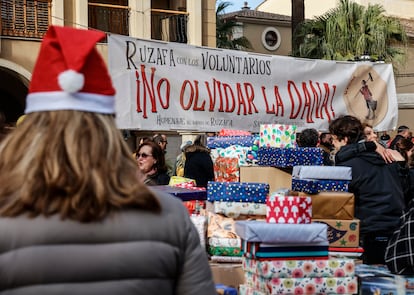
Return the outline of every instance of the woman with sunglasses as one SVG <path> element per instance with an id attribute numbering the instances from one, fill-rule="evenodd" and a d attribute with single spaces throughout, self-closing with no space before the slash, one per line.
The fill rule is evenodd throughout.
<path id="1" fill-rule="evenodd" d="M 166 185 L 169 183 L 170 177 L 167 172 L 168 172 L 168 168 L 165 162 L 165 156 L 163 151 L 159 145 L 153 141 L 144 141 L 138 148 L 135 153 L 137 164 L 141 172 L 145 178 L 144 183 L 148 185 Z"/>

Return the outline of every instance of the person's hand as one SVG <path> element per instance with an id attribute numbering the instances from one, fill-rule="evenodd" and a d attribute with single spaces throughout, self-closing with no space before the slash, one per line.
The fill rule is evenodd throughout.
<path id="1" fill-rule="evenodd" d="M 404 161 L 405 161 L 405 159 L 401 154 L 401 153 L 396 150 L 390 149 L 386 149 L 387 152 L 393 157 L 394 161 L 399 161 L 397 162 Z"/>
<path id="2" fill-rule="evenodd" d="M 376 142 L 375 143 L 377 147 L 375 151 L 383 158 L 386 163 L 391 163 L 397 160 L 394 158 L 398 155 L 394 155 L 394 150 L 385 148 L 380 143 Z M 396 152 L 399 154 L 396 150 L 395 152 Z"/>

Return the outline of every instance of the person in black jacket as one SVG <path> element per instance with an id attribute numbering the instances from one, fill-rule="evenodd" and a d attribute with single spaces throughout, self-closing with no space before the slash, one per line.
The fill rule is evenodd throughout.
<path id="1" fill-rule="evenodd" d="M 210 151 L 205 145 L 206 140 L 204 135 L 198 135 L 194 141 L 194 143 L 185 149 L 185 157 L 186 159 L 184 167 L 184 177 L 193 179 L 196 181 L 196 185 L 200 187 L 206 187 L 208 182 L 214 180 L 214 170 L 213 163 L 212 159 L 210 155 Z"/>
<path id="2" fill-rule="evenodd" d="M 364 139 L 363 127 L 358 118 L 348 115 L 337 118 L 330 123 L 329 130 L 333 137 L 333 144 L 338 151 L 336 155 L 336 165 L 352 167 L 352 180 L 349 186 L 349 191 L 355 194 L 355 217 L 360 219 L 360 242 L 365 251 L 363 258 L 364 263 L 369 264 L 384 264 L 384 255 L 388 240 L 392 233 L 397 227 L 399 223 L 399 219 L 404 209 L 404 196 L 398 170 L 398 164 L 394 162 L 389 164 L 377 153 L 373 151 L 361 151 L 354 154 L 355 144 Z"/>

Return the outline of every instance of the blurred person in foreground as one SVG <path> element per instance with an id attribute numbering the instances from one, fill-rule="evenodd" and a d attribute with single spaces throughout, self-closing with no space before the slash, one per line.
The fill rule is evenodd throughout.
<path id="1" fill-rule="evenodd" d="M 165 155 L 160 146 L 152 141 L 146 141 L 139 145 L 139 146 L 135 153 L 137 164 L 142 174 L 145 176 L 144 183 L 148 185 L 166 185 L 170 182 L 170 177 L 167 173 L 168 169 L 165 162 Z"/>
<path id="2" fill-rule="evenodd" d="M 199 236 L 180 200 L 167 194 L 151 190 L 140 180 L 141 176 L 136 164 L 114 121 L 115 109 L 114 90 L 105 64 L 94 45 L 106 35 L 98 31 L 50 26 L 43 40 L 38 59 L 34 69 L 26 104 L 26 119 L 0 144 L 0 294 L 215 294 L 214 284 L 205 251 L 200 245 Z"/>
<path id="3" fill-rule="evenodd" d="M 364 249 L 363 262 L 367 264 L 384 264 L 384 255 L 388 240 L 399 223 L 399 219 L 405 207 L 403 190 L 399 174 L 398 165 L 395 161 L 389 164 L 375 151 L 361 151 L 356 153 L 348 151 L 355 149 L 355 144 L 364 141 L 364 132 L 363 127 L 358 118 L 348 115 L 336 118 L 329 124 L 329 130 L 333 138 L 333 143 L 337 151 L 335 164 L 339 166 L 348 166 L 352 168 L 352 180 L 349 186 L 349 191 L 355 194 L 355 217 L 360 219 L 360 244 Z"/>

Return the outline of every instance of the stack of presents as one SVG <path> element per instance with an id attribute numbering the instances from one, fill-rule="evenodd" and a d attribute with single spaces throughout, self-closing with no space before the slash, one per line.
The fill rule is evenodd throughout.
<path id="1" fill-rule="evenodd" d="M 358 294 L 358 280 L 354 269 L 363 250 L 359 245 L 359 220 L 354 217 L 354 195 L 347 190 L 352 177 L 350 167 L 323 166 L 323 151 L 319 148 L 304 148 L 296 146 L 296 125 L 260 125 L 260 134 L 254 135 L 244 132 L 221 133 L 217 136 L 208 138 L 207 145 L 210 149 L 214 164 L 215 180 L 208 183 L 206 190 L 192 187 L 191 180 L 183 180 L 168 189 L 182 199 L 199 231 L 201 243 L 208 253 L 215 282 L 220 286 L 220 294 L 315 294 L 319 293 Z"/>

